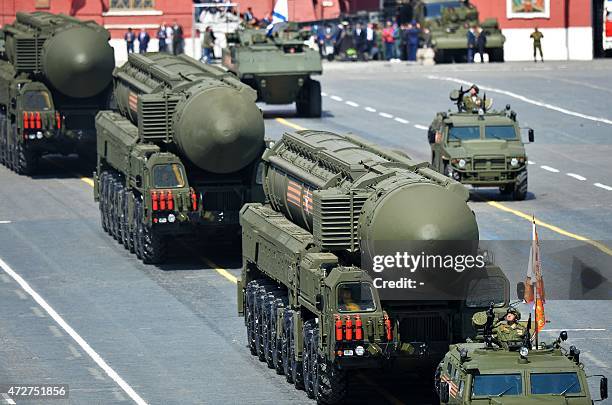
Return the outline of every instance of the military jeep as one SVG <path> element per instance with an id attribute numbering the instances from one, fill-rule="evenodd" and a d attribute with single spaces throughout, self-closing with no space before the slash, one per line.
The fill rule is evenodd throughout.
<path id="1" fill-rule="evenodd" d="M 507 105 L 504 111 L 491 110 L 492 100 L 485 97 L 477 108 L 471 108 L 472 104 L 465 103 L 466 92 L 462 89 L 451 92 L 450 98 L 457 103 L 458 108 L 457 112 L 438 112 L 428 130 L 428 139 L 432 153 L 431 163 L 434 169 L 464 184 L 468 184 L 474 187 L 498 187 L 502 194 L 511 194 L 515 200 L 525 200 L 528 187 L 527 158 L 516 113 Z M 528 142 L 534 142 L 534 131 L 528 127 Z"/>

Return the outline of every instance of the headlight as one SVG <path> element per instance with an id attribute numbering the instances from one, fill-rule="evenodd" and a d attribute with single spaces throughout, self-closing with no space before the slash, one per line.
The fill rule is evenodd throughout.
<path id="1" fill-rule="evenodd" d="M 466 160 L 462 159 L 460 159 L 458 163 L 459 168 L 465 168 L 466 164 Z"/>
<path id="2" fill-rule="evenodd" d="M 521 347 L 520 351 L 519 352 L 520 356 L 526 358 L 528 355 L 529 351 L 527 347 Z"/>
<path id="3" fill-rule="evenodd" d="M 32 140 L 36 138 L 36 135 L 32 133 L 28 135 L 28 139 Z"/>
<path id="4" fill-rule="evenodd" d="M 355 354 L 358 356 L 363 356 L 365 352 L 365 350 L 363 346 L 357 346 L 355 349 Z"/>
<path id="5" fill-rule="evenodd" d="M 516 158 L 512 158 L 510 162 L 511 166 L 513 167 L 517 167 L 519 163 L 518 159 Z"/>
<path id="6" fill-rule="evenodd" d="M 40 131 L 39 130 L 36 134 L 36 138 L 40 140 L 41 139 L 43 138 L 43 133 Z"/>
<path id="7" fill-rule="evenodd" d="M 168 222 L 173 223 L 175 222 L 176 218 L 174 214 L 169 214 L 168 217 Z"/>

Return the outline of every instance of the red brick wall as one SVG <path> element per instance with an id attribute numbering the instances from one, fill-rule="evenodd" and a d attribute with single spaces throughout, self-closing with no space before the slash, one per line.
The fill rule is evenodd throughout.
<path id="1" fill-rule="evenodd" d="M 481 20 L 490 17 L 496 17 L 499 21 L 502 28 L 532 28 L 535 26 L 542 28 L 560 28 L 565 27 L 566 9 L 566 5 L 569 4 L 569 26 L 576 27 L 589 27 L 592 25 L 591 18 L 591 0 L 550 0 L 550 18 L 546 19 L 542 18 L 532 19 L 507 19 L 506 4 L 508 0 L 470 0 L 479 10 Z"/>

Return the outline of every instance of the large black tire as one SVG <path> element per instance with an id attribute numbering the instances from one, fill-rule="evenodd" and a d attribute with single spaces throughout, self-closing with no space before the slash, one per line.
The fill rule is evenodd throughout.
<path id="1" fill-rule="evenodd" d="M 272 355 L 274 366 L 276 373 L 280 375 L 284 374 L 282 351 L 283 349 L 283 338 L 278 339 L 275 332 L 272 341 Z M 274 331 L 278 330 L 277 320 L 279 311 L 288 306 L 288 299 L 287 295 L 285 295 L 276 300 L 275 307 L 272 319 L 273 325 L 274 325 L 272 329 Z"/>
<path id="2" fill-rule="evenodd" d="M 293 311 L 286 309 L 283 314 L 283 322 L 282 345 L 282 358 L 283 372 L 288 383 L 293 384 L 293 378 L 292 363 L 290 358 L 291 352 L 292 321 Z"/>
<path id="3" fill-rule="evenodd" d="M 527 171 L 526 169 L 517 175 L 516 181 L 513 192 L 513 199 L 519 201 L 525 200 L 527 194 L 528 186 L 528 178 Z"/>
<path id="4" fill-rule="evenodd" d="M 135 217 L 136 215 L 135 225 L 136 229 L 135 234 L 135 252 L 138 259 L 143 260 L 143 244 L 144 246 L 143 238 L 144 230 L 144 225 L 142 221 L 143 215 L 142 201 L 137 198 L 135 205 Z"/>
<path id="5" fill-rule="evenodd" d="M 263 336 L 264 342 L 264 351 L 265 349 L 264 359 L 268 367 L 274 369 L 276 365 L 274 361 L 276 341 L 276 318 L 277 314 L 276 310 L 284 294 L 281 290 L 276 290 L 269 294 L 263 304 L 264 305 L 263 312 L 263 322 L 264 320 L 263 328 L 264 332 Z"/>
<path id="6" fill-rule="evenodd" d="M 0 164 L 5 165 L 6 143 L 7 145 L 6 137 L 7 131 L 6 129 L 7 121 L 4 113 L 0 113 Z"/>
<path id="7" fill-rule="evenodd" d="M 303 357 L 303 373 L 304 388 L 309 398 L 314 399 L 316 394 L 315 382 L 317 381 L 317 369 L 318 365 L 317 344 L 318 336 L 315 335 L 315 330 L 319 333 L 316 324 L 314 320 L 311 320 L 304 323 L 303 330 L 303 340 L 304 344 Z"/>
<path id="8" fill-rule="evenodd" d="M 128 190 L 124 187 L 122 191 L 121 200 L 122 201 L 121 208 L 121 229 L 122 243 L 125 248 L 129 250 L 129 242 L 130 234 L 129 230 L 128 209 L 128 201 L 130 194 Z"/>
<path id="9" fill-rule="evenodd" d="M 108 178 L 108 173 L 104 171 L 99 175 L 99 191 L 98 189 L 99 196 L 99 202 L 100 218 L 102 227 L 104 231 L 108 233 L 109 229 L 108 224 L 106 213 L 106 206 L 107 202 L 106 197 L 106 193 Z"/>
<path id="10" fill-rule="evenodd" d="M 303 367 L 302 362 L 296 359 L 297 351 L 297 342 L 295 341 L 293 333 L 291 333 L 290 356 L 289 361 L 290 359 L 292 376 L 293 383 L 296 389 L 304 389 Z M 294 331 L 293 318 L 292 317 L 292 322 L 290 327 L 290 331 Z"/>
<path id="11" fill-rule="evenodd" d="M 301 89 L 296 102 L 296 107 L 298 115 L 303 117 L 320 118 L 322 114 L 322 109 L 321 86 L 319 81 L 308 79 Z"/>
<path id="12" fill-rule="evenodd" d="M 16 173 L 23 175 L 30 175 L 34 173 L 36 169 L 38 162 L 38 157 L 36 153 L 31 150 L 22 142 L 17 141 L 15 151 L 15 165 L 14 169 Z"/>
<path id="13" fill-rule="evenodd" d="M 246 289 L 245 298 L 245 323 L 247 331 L 247 345 L 252 355 L 256 355 L 257 353 L 255 340 L 255 316 L 254 312 L 255 292 L 259 287 L 259 280 L 254 280 L 249 282 Z"/>
<path id="14" fill-rule="evenodd" d="M 136 222 L 135 209 L 132 210 L 132 215 L 130 219 L 129 215 L 129 211 L 128 206 L 130 201 L 135 208 L 135 197 L 133 193 L 129 192 L 127 195 L 126 204 L 126 218 L 127 230 L 127 248 L 130 253 L 135 253 L 135 226 Z"/>
<path id="15" fill-rule="evenodd" d="M 508 184 L 499 187 L 500 193 L 503 195 L 508 195 L 512 193 L 514 189 L 514 184 Z"/>
<path id="16" fill-rule="evenodd" d="M 267 331 L 265 315 L 265 305 L 270 293 L 270 286 L 265 282 L 260 285 L 259 289 L 256 290 L 255 295 L 254 311 L 255 315 L 255 342 L 256 354 L 259 360 L 263 362 L 265 361 L 265 355 L 266 351 L 265 344 L 265 335 Z"/>
<path id="17" fill-rule="evenodd" d="M 112 175 L 109 184 L 109 222 L 111 225 L 111 236 L 116 240 L 118 240 L 119 230 L 119 222 L 117 206 L 118 204 L 118 183 L 117 179 Z"/>
<path id="18" fill-rule="evenodd" d="M 142 260 L 144 264 L 159 264 L 166 260 L 167 247 L 165 238 L 156 230 L 145 225 L 142 227 L 143 232 L 143 236 L 142 240 L 143 244 L 142 249 Z"/>
<path id="19" fill-rule="evenodd" d="M 116 224 L 116 239 L 119 244 L 123 244 L 123 204 L 124 188 L 121 179 L 117 178 L 115 183 L 115 187 L 114 191 L 115 197 L 114 213 Z"/>
<path id="20" fill-rule="evenodd" d="M 345 371 L 338 368 L 337 366 L 326 361 L 322 358 L 319 358 L 318 363 L 318 372 L 316 377 L 317 381 L 316 388 L 316 395 L 317 403 L 322 404 L 336 404 L 341 402 L 345 399 L 347 392 L 347 376 Z"/>

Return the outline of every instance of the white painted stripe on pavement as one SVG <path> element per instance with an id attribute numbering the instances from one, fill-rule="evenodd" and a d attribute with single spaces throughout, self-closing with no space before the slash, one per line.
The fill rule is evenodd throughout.
<path id="1" fill-rule="evenodd" d="M 326 97 L 327 95 L 327 93 L 323 92 L 321 92 L 321 96 Z"/>
<path id="2" fill-rule="evenodd" d="M 383 112 L 379 112 L 379 115 L 385 118 L 393 118 L 393 115 Z"/>
<path id="3" fill-rule="evenodd" d="M 604 123 L 612 126 L 612 120 L 605 118 L 593 116 L 573 111 L 557 106 L 531 99 L 515 93 L 501 89 L 479 85 L 480 89 L 505 95 L 525 102 L 531 104 L 559 112 L 564 114 L 581 118 L 588 120 Z M 465 85 L 471 85 L 472 82 L 450 77 L 444 77 L 432 75 L 428 75 L 428 79 L 443 80 Z"/>
<path id="4" fill-rule="evenodd" d="M 365 107 L 365 110 L 369 112 L 376 112 L 377 110 L 371 107 Z"/>
<path id="5" fill-rule="evenodd" d="M 340 102 L 344 100 L 342 98 L 338 96 L 332 95 L 330 98 L 336 101 L 339 101 Z"/>
<path id="6" fill-rule="evenodd" d="M 359 104 L 356 103 L 352 101 L 346 101 L 345 103 L 350 106 L 355 107 L 359 107 Z"/>
<path id="7" fill-rule="evenodd" d="M 608 365 L 600 360 L 589 352 L 588 351 L 584 351 L 583 354 L 590 362 L 595 364 L 596 365 L 600 368 L 603 368 L 608 369 L 609 367 Z"/>
<path id="8" fill-rule="evenodd" d="M 608 330 L 605 328 L 579 328 L 559 329 L 550 329 L 546 328 L 542 330 L 542 332 L 546 332 L 557 333 L 563 331 L 568 331 L 583 332 L 587 331 L 589 332 L 593 331 L 598 332 Z"/>
<path id="9" fill-rule="evenodd" d="M 566 173 L 567 176 L 574 178 L 581 181 L 585 181 L 586 179 L 586 178 L 580 175 L 573 173 Z"/>
<path id="10" fill-rule="evenodd" d="M 543 169 L 550 172 L 557 173 L 559 172 L 559 170 L 551 167 L 550 166 L 542 165 L 543 166 L 539 166 Z"/>
<path id="11" fill-rule="evenodd" d="M 16 403 L 7 393 L 3 393 L 1 394 L 7 404 L 12 405 L 16 405 Z"/>
<path id="12" fill-rule="evenodd" d="M 428 130 L 428 127 L 418 124 L 416 124 L 413 126 L 417 129 L 424 130 Z"/>
<path id="13" fill-rule="evenodd" d="M 19 284 L 24 291 L 30 295 L 39 306 L 43 308 L 60 327 L 74 339 L 74 340 L 111 379 L 117 383 L 130 398 L 138 405 L 146 405 L 147 403 L 134 391 L 132 387 L 123 380 L 106 362 L 98 353 L 94 351 L 88 343 L 53 309 L 31 286 L 4 261 L 0 258 L 0 266 L 4 272 Z"/>
<path id="14" fill-rule="evenodd" d="M 0 220 L 0 224 L 9 224 L 12 222 L 9 220 Z"/>
<path id="15" fill-rule="evenodd" d="M 610 191 L 612 191 L 612 187 L 601 183 L 594 183 L 594 186 Z"/>
<path id="16" fill-rule="evenodd" d="M 411 123 L 407 120 L 397 117 L 395 117 L 394 120 L 400 123 L 404 124 L 408 124 Z"/>
<path id="17" fill-rule="evenodd" d="M 528 164 L 531 165 L 535 165 L 536 163 L 532 161 L 528 160 Z"/>

